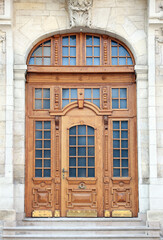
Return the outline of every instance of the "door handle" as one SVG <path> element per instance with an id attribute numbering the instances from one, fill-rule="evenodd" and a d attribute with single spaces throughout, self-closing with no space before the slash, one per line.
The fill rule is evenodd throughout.
<path id="1" fill-rule="evenodd" d="M 62 179 L 64 179 L 66 171 L 67 172 L 69 171 L 67 171 L 63 168 L 62 171 Z"/>

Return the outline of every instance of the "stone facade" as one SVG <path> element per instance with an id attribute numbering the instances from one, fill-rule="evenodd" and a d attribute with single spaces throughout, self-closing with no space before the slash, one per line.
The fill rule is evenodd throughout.
<path id="1" fill-rule="evenodd" d="M 163 82 L 163 1 L 155 0 L 93 0 L 91 8 L 91 24 L 85 24 L 79 27 L 78 24 L 71 25 L 67 7 L 67 0 L 4 0 L 6 2 L 0 1 L 0 212 L 4 219 L 7 218 L 7 214 L 14 216 L 15 213 L 20 214 L 24 214 L 25 162 L 25 84 L 26 60 L 29 52 L 34 45 L 39 41 L 49 36 L 59 33 L 76 32 L 80 31 L 107 34 L 121 40 L 130 48 L 134 55 L 136 62 L 135 70 L 137 77 L 137 102 L 138 142 L 138 161 L 139 183 L 139 213 L 147 213 L 150 220 L 159 220 L 163 221 L 163 209 L 162 205 L 163 197 Z"/>

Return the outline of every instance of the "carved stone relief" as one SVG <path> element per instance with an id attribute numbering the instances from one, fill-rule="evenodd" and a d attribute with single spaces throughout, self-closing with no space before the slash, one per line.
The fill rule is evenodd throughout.
<path id="1" fill-rule="evenodd" d="M 70 23 L 70 27 L 78 27 L 76 26 L 90 27 L 91 25 L 91 11 L 93 0 L 67 0 L 67 6 L 69 15 Z"/>
<path id="2" fill-rule="evenodd" d="M 2 43 L 2 52 L 5 53 L 5 44 L 6 36 L 4 32 L 0 31 L 0 43 Z"/>
<path id="3" fill-rule="evenodd" d="M 0 0 L 0 15 L 4 15 L 4 0 Z"/>

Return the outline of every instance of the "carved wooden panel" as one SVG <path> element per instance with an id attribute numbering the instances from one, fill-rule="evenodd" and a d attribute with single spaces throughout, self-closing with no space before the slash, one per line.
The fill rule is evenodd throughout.
<path id="1" fill-rule="evenodd" d="M 87 189 L 83 190 L 77 189 L 68 189 L 68 198 L 67 207 L 74 208 L 85 207 L 96 208 L 97 206 L 97 201 L 96 197 L 97 193 L 96 194 L 96 189 Z"/>
<path id="2" fill-rule="evenodd" d="M 128 208 L 133 206 L 132 205 L 130 197 L 131 193 L 131 189 L 129 188 L 113 188 L 112 191 L 112 207 L 116 207 L 123 206 L 124 208 Z"/>
<path id="3" fill-rule="evenodd" d="M 33 196 L 34 194 L 33 207 L 35 208 L 40 207 L 51 208 L 52 206 L 52 189 L 50 188 L 33 188 Z"/>

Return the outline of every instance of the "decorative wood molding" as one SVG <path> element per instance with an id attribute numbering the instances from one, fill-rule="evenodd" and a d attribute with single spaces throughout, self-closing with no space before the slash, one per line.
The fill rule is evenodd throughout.
<path id="1" fill-rule="evenodd" d="M 54 109 L 57 110 L 59 109 L 59 97 L 60 89 L 59 88 L 55 88 L 54 91 Z"/>
<path id="2" fill-rule="evenodd" d="M 108 107 L 108 92 L 106 87 L 104 87 L 102 91 L 102 99 L 103 109 L 107 109 Z"/>
<path id="3" fill-rule="evenodd" d="M 90 27 L 91 25 L 91 11 L 93 3 L 93 0 L 68 0 L 67 2 L 68 14 L 69 12 L 70 27 L 76 27 L 80 26 L 85 27 Z"/>

